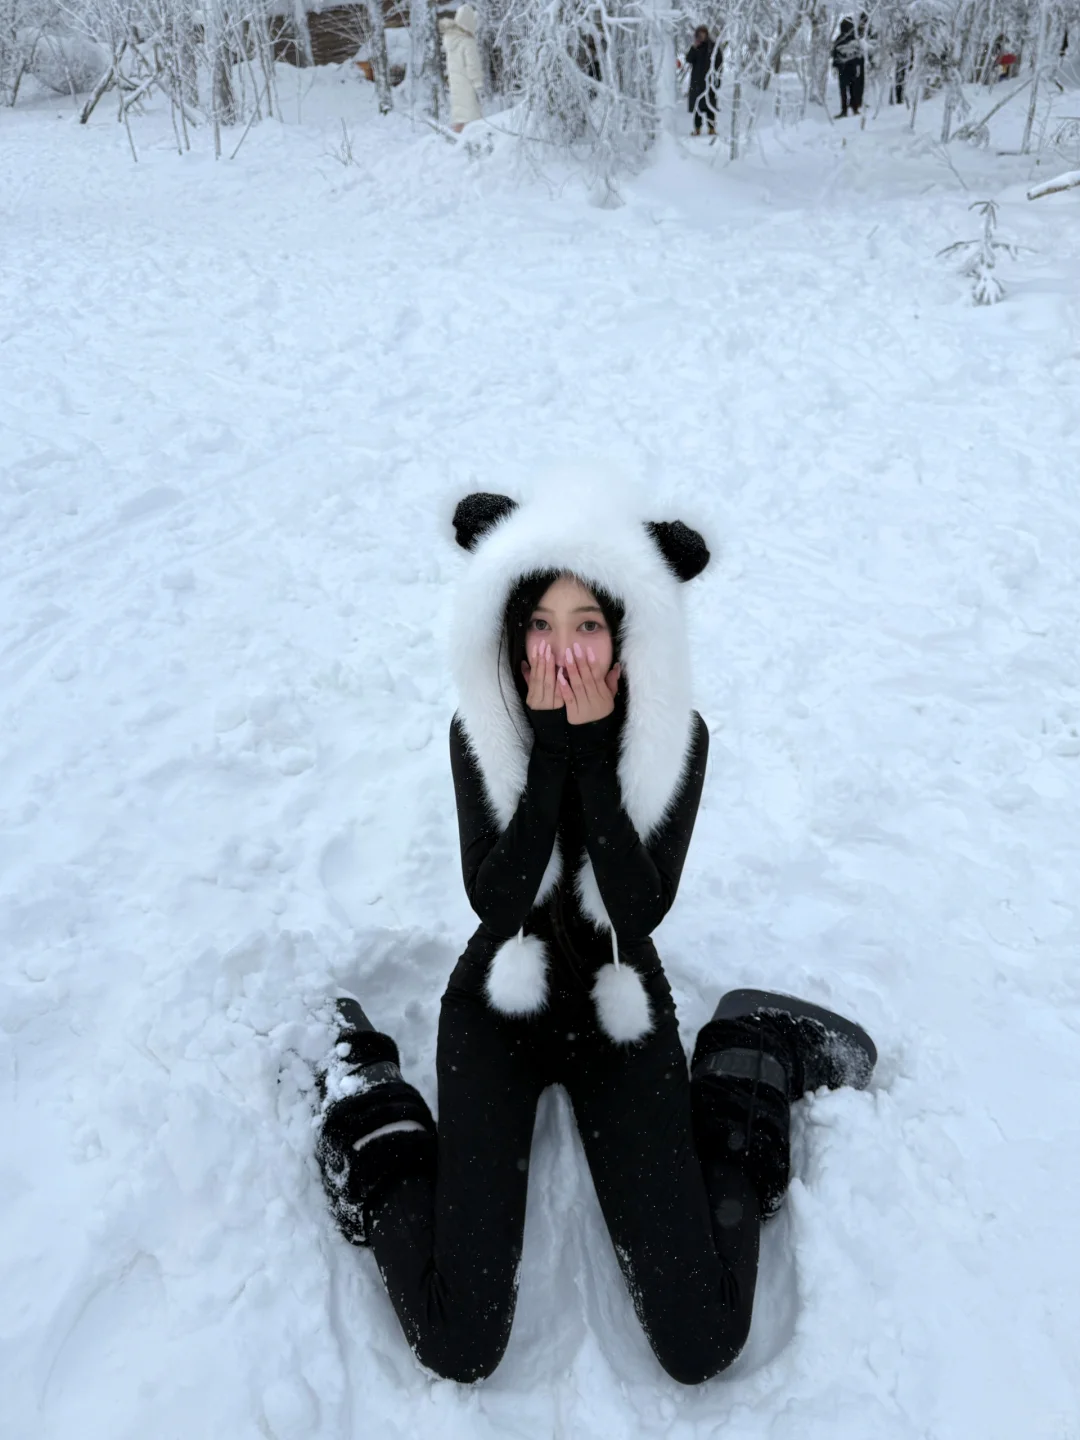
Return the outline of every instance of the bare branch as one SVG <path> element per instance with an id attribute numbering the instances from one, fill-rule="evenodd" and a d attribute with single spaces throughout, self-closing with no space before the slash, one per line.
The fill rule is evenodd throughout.
<path id="1" fill-rule="evenodd" d="M 1080 187 L 1080 169 L 1072 172 L 1067 172 L 1028 190 L 1027 195 L 1028 200 L 1034 200 L 1051 194 L 1058 193 L 1074 188 Z"/>

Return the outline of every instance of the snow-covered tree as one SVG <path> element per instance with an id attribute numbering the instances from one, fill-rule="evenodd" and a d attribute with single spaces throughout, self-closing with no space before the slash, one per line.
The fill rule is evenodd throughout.
<path id="1" fill-rule="evenodd" d="M 49 0 L 0 0 L 0 101 L 9 106 L 16 103 L 25 75 L 31 72 L 45 48 L 47 38 L 57 33 L 55 5 Z"/>
<path id="2" fill-rule="evenodd" d="M 652 0 L 509 0 L 494 16 L 492 45 L 509 99 L 519 107 L 523 135 L 538 146 L 579 156 L 587 162 L 602 198 L 613 196 L 616 175 L 639 165 L 657 135 L 664 98 L 659 89 L 666 65 L 673 67 L 672 39 L 666 13 Z"/>
<path id="3" fill-rule="evenodd" d="M 960 273 L 972 281 L 972 299 L 976 305 L 992 305 L 1003 299 L 1005 294 L 1004 286 L 995 272 L 999 253 L 1003 252 L 1014 259 L 1019 253 L 1019 247 L 996 238 L 997 220 L 997 205 L 990 200 L 973 203 L 969 208 L 981 215 L 983 220 L 983 232 L 978 238 L 955 242 L 938 253 L 942 256 L 958 256 L 961 260 Z"/>
<path id="4" fill-rule="evenodd" d="M 675 57 L 703 22 L 725 51 L 721 97 L 729 156 L 744 155 L 764 106 L 772 105 L 780 72 L 801 85 L 802 107 L 827 102 L 831 80 L 830 51 L 841 18 L 852 17 L 866 61 L 867 111 L 891 102 L 907 104 L 913 129 L 925 97 L 942 96 L 940 140 L 988 141 L 988 119 L 1019 94 L 1026 109 L 1022 148 L 1041 148 L 1067 36 L 1080 37 L 1080 0 L 864 0 L 856 6 L 826 0 L 475 0 L 488 87 L 533 156 L 570 155 L 586 166 L 601 199 L 615 195 L 619 175 L 640 166 L 661 131 L 678 123 Z M 312 58 L 303 0 L 0 0 L 0 101 L 13 104 L 28 73 L 60 92 L 90 92 L 82 113 L 88 117 L 106 94 L 116 97 L 118 117 L 126 122 L 155 90 L 169 100 L 180 148 L 188 146 L 191 128 L 207 124 L 220 154 L 225 127 L 246 126 L 277 109 L 270 28 L 288 27 L 299 64 Z M 415 113 L 438 117 L 443 89 L 435 0 L 397 0 L 409 27 L 409 103 Z M 356 0 L 350 35 L 367 50 L 382 112 L 393 106 L 382 0 Z M 1000 100 L 990 91 L 988 108 L 977 101 L 976 85 L 992 87 L 1007 69 L 1010 81 Z"/>
<path id="5" fill-rule="evenodd" d="M 179 148 L 189 144 L 189 128 L 207 121 L 214 136 L 216 153 L 222 153 L 222 128 L 273 114 L 276 108 L 275 74 L 266 0 L 203 0 L 197 7 L 193 0 L 58 0 L 68 33 L 79 34 L 99 47 L 106 61 L 83 109 L 83 121 L 88 119 L 104 95 L 113 92 L 118 96 L 118 114 L 124 121 L 155 90 L 170 100 Z"/>

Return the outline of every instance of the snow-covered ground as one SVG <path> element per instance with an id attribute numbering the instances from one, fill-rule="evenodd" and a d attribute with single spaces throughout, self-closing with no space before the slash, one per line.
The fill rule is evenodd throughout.
<path id="1" fill-rule="evenodd" d="M 256 127 L 233 162 L 214 163 L 205 134 L 181 161 L 160 114 L 134 126 L 139 164 L 106 109 L 82 130 L 64 102 L 34 101 L 0 120 L 0 1134 L 0 1433 L 4 1440 L 351 1440 L 355 1437 L 711 1437 L 733 1440 L 1076 1440 L 1080 1435 L 1080 1258 L 1072 1217 L 1080 1163 L 1080 190 L 1028 204 L 1031 162 L 958 147 L 951 160 L 889 113 L 863 131 L 820 123 L 772 134 L 740 166 L 673 140 L 616 211 L 593 208 L 578 188 L 520 176 L 504 137 L 477 159 L 399 116 L 378 122 L 368 92 L 324 76 L 282 126 Z M 370 1260 L 331 1233 L 315 1171 L 307 1098 L 325 994 L 344 981 L 400 1040 L 406 1067 L 431 1100 L 438 995 L 472 922 L 460 884 L 445 734 L 451 710 L 442 615 L 458 566 L 446 519 L 467 490 L 513 488 L 558 455 L 614 457 L 648 477 L 659 509 L 703 524 L 717 558 L 690 596 L 700 704 L 714 737 L 705 802 L 677 910 L 658 935 L 689 1042 L 723 988 L 750 983 L 793 989 L 856 1013 L 882 1050 L 873 1090 L 816 1097 L 801 1108 L 791 1202 L 767 1235 L 753 1338 L 731 1374 L 694 1391 L 669 1382 L 649 1353 L 619 1278 L 562 1096 L 545 1096 L 538 1127 L 518 1317 L 505 1363 L 482 1388 L 431 1380 L 411 1359 Z M 979 229 L 968 203 L 999 199 L 1002 235 L 1034 249 L 1006 267 L 1007 303 L 980 311 L 936 250 Z M 331 158 L 348 116 L 356 164 Z"/>

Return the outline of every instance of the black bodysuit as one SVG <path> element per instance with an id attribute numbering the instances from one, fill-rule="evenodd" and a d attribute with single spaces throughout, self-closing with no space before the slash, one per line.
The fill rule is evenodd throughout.
<path id="1" fill-rule="evenodd" d="M 604 903 L 619 942 L 619 955 L 646 975 L 660 964 L 650 937 L 673 904 L 700 804 L 708 751 L 708 732 L 700 716 L 693 715 L 692 747 L 682 783 L 663 822 L 645 844 L 622 806 L 617 767 L 621 707 L 609 718 L 578 727 L 568 724 L 565 710 L 527 711 L 534 737 L 526 787 L 510 824 L 501 834 L 463 729 L 456 718 L 451 727 L 450 744 L 465 889 L 482 926 L 475 937 L 493 947 L 522 930 L 540 935 L 548 944 L 556 965 L 562 960 L 585 967 L 584 979 L 611 956 L 610 942 L 583 914 L 573 882 L 586 853 L 590 857 Z M 544 905 L 533 908 L 556 839 L 562 861 L 562 878 Z"/>
<path id="2" fill-rule="evenodd" d="M 438 1164 L 436 1177 L 407 1175 L 387 1187 L 370 1219 L 371 1246 L 406 1335 L 420 1360 L 442 1376 L 468 1381 L 488 1376 L 499 1362 L 510 1335 L 523 1237 L 529 1160 L 537 1103 L 547 1085 L 562 1084 L 569 1095 L 599 1201 L 639 1318 L 662 1366 L 677 1380 L 695 1384 L 721 1371 L 738 1355 L 749 1329 L 758 1256 L 759 1202 L 741 1169 L 724 1158 L 701 1160 L 691 1137 L 690 1083 L 670 991 L 650 936 L 674 902 L 701 795 L 708 744 L 708 729 L 695 714 L 689 762 L 665 819 L 645 843 L 621 804 L 617 749 L 622 715 L 575 728 L 558 712 L 527 712 L 534 734 L 526 787 L 508 827 L 500 830 L 463 729 L 455 719 L 450 742 L 466 890 L 481 923 L 459 961 L 443 997 L 438 1040 Z M 587 851 L 617 939 L 620 959 L 641 973 L 654 1022 L 639 1044 L 616 1044 L 599 1026 L 591 992 L 596 970 L 611 959 L 611 939 L 584 917 L 573 880 Z M 547 1004 L 539 1013 L 514 1017 L 492 1009 L 484 985 L 494 952 L 522 930 L 544 940 L 549 956 Z M 557 838 L 563 876 L 543 905 L 534 905 Z"/>

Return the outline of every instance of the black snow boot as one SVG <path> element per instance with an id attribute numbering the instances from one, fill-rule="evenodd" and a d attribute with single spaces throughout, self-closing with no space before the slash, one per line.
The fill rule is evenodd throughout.
<path id="1" fill-rule="evenodd" d="M 779 1210 L 790 1179 L 790 1104 L 821 1086 L 867 1088 L 878 1056 L 873 1041 L 860 1026 L 831 1011 L 785 994 L 739 989 L 724 996 L 696 1041 L 692 1064 L 693 1127 L 699 1152 L 705 1160 L 739 1159 L 757 1190 L 765 1219 Z"/>
<path id="2" fill-rule="evenodd" d="M 337 1037 L 332 1056 L 317 1079 L 323 1103 L 316 1154 L 332 1213 L 344 1237 L 354 1244 L 367 1245 L 370 1209 L 387 1183 L 403 1175 L 435 1170 L 436 1128 L 429 1109 L 419 1092 L 401 1078 L 398 1047 L 390 1037 L 375 1030 L 355 998 L 342 998 L 337 1003 Z"/>

